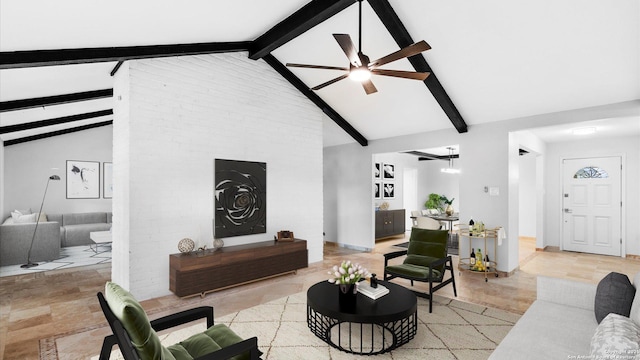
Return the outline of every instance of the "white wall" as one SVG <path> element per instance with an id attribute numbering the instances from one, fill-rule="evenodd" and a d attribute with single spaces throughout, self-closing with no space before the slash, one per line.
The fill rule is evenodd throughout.
<path id="1" fill-rule="evenodd" d="M 382 164 L 387 163 L 395 165 L 395 175 L 393 180 L 387 180 L 383 179 L 374 181 L 383 183 L 391 183 L 395 184 L 394 199 L 374 199 L 374 205 L 378 205 L 388 201 L 390 210 L 397 209 L 405 209 L 406 211 L 406 215 L 410 217 L 410 211 L 416 209 L 406 209 L 403 201 L 404 191 L 403 187 L 404 179 L 404 169 L 408 167 L 411 168 L 416 168 L 418 164 L 417 157 L 414 155 L 398 153 L 387 153 L 383 154 L 374 154 L 373 161 Z"/>
<path id="2" fill-rule="evenodd" d="M 561 246 L 562 222 L 562 166 L 561 162 L 563 158 L 588 157 L 595 157 L 615 155 L 621 155 L 623 159 L 623 185 L 622 189 L 623 199 L 622 229 L 623 245 L 627 255 L 640 255 L 640 204 L 637 200 L 640 196 L 640 172 L 638 164 L 640 163 L 640 136 L 629 136 L 628 137 L 600 138 L 596 140 L 578 141 L 563 143 L 554 143 L 548 144 L 548 159 L 546 166 L 548 176 L 546 180 L 547 186 L 545 197 L 546 203 L 545 221 L 547 225 L 545 230 L 546 246 Z"/>
<path id="3" fill-rule="evenodd" d="M 333 217 L 325 220 L 325 230 L 339 243 L 372 249 L 374 242 L 374 218 L 370 200 L 371 193 L 370 184 L 372 154 L 460 144 L 460 173 L 459 181 L 460 215 L 463 222 L 471 216 L 482 221 L 489 227 L 503 226 L 509 237 L 498 250 L 498 270 L 511 271 L 518 267 L 518 166 L 520 138 L 510 133 L 530 128 L 615 117 L 637 116 L 640 106 L 640 100 L 606 105 L 510 120 L 470 126 L 467 133 L 459 134 L 453 129 L 371 141 L 367 147 L 348 145 L 325 148 L 325 191 L 339 195 L 325 200 L 325 214 L 337 214 Z M 500 195 L 493 197 L 484 192 L 484 186 L 499 187 Z M 348 217 L 348 224 L 342 224 L 342 215 Z M 638 199 L 637 193 L 629 199 Z M 637 170 L 639 161 L 634 162 Z M 639 217 L 636 211 L 633 216 Z M 636 229 L 640 223 L 636 221 Z"/>
<path id="4" fill-rule="evenodd" d="M 39 210 L 47 181 L 50 176 L 55 174 L 61 177 L 61 181 L 51 181 L 48 188 L 43 213 L 65 213 L 99 211 L 111 211 L 112 199 L 103 199 L 102 188 L 102 163 L 112 161 L 112 126 L 104 126 L 96 128 L 22 143 L 4 147 L 4 167 L 3 176 L 4 196 L 2 218 L 8 217 L 13 209 L 31 208 L 34 212 Z M 66 199 L 66 164 L 67 160 L 95 161 L 100 163 L 100 199 Z"/>
<path id="5" fill-rule="evenodd" d="M 129 62 L 118 72 L 114 92 L 117 101 L 114 124 L 114 157 L 115 191 L 121 193 L 114 197 L 114 236 L 121 237 L 122 245 L 114 245 L 119 253 L 129 250 L 129 260 L 114 256 L 113 280 L 126 284 L 137 298 L 146 299 L 169 294 L 169 254 L 177 252 L 177 243 L 181 238 L 190 237 L 200 245 L 205 244 L 210 248 L 213 242 L 214 192 L 214 158 L 267 162 L 267 234 L 224 238 L 225 246 L 271 240 L 277 231 L 285 229 L 293 231 L 297 237 L 308 240 L 309 262 L 322 261 L 323 178 L 322 129 L 323 113 L 264 62 L 249 60 L 245 53 L 233 53 L 133 61 Z"/>
<path id="6" fill-rule="evenodd" d="M 418 186 L 418 199 L 419 210 L 426 209 L 424 205 L 427 200 L 430 193 L 434 193 L 444 195 L 449 199 L 454 199 L 452 205 L 456 211 L 460 208 L 462 200 L 459 195 L 459 174 L 441 173 L 441 169 L 448 166 L 448 161 L 438 160 L 430 160 L 428 161 L 420 161 L 418 167 L 418 177 L 419 181 Z M 459 159 L 453 159 L 453 167 L 459 167 Z"/>

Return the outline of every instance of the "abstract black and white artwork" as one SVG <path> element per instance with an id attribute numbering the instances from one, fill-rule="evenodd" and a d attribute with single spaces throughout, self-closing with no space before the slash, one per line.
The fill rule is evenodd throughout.
<path id="1" fill-rule="evenodd" d="M 214 234 L 215 238 L 221 238 L 262 233 L 266 233 L 266 163 L 260 162 L 239 161 L 233 160 L 215 159 L 215 187 L 214 191 L 215 203 L 215 209 Z"/>
<path id="2" fill-rule="evenodd" d="M 389 183 L 385 182 L 383 185 L 383 199 L 391 199 L 395 198 L 395 184 L 393 183 Z"/>
<path id="3" fill-rule="evenodd" d="M 83 161 L 67 160 L 66 165 L 66 197 L 69 199 L 98 199 L 100 196 L 100 163 L 91 161 Z"/>
<path id="4" fill-rule="evenodd" d="M 395 166 L 392 164 L 384 163 L 383 166 L 383 179 L 386 180 L 391 180 L 395 179 Z"/>
<path id="5" fill-rule="evenodd" d="M 374 182 L 373 185 L 374 199 L 381 199 L 381 183 L 379 182 Z"/>
<path id="6" fill-rule="evenodd" d="M 374 179 L 381 179 L 382 168 L 382 164 L 380 163 L 374 163 Z"/>

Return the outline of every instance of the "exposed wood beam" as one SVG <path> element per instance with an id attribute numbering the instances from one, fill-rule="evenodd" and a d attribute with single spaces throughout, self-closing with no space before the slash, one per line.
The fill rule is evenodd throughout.
<path id="1" fill-rule="evenodd" d="M 248 51 L 252 42 L 247 41 L 227 42 L 159 45 L 120 47 L 84 48 L 73 49 L 41 50 L 6 52 L 0 52 L 0 69 L 22 68 L 29 67 L 76 64 L 101 62 L 122 61 L 137 59 L 176 56 L 231 52 Z"/>
<path id="2" fill-rule="evenodd" d="M 26 99 L 0 102 L 0 112 L 4 112 L 55 105 L 83 101 L 112 97 L 113 95 L 113 89 L 104 89 L 102 90 L 89 91 L 69 94 L 68 94 Z"/>
<path id="3" fill-rule="evenodd" d="M 111 76 L 113 77 L 117 72 L 121 66 L 124 62 L 124 61 L 120 60 L 122 61 L 118 61 L 116 65 L 114 67 L 110 73 L 110 77 Z"/>
<path id="4" fill-rule="evenodd" d="M 464 133 L 468 131 L 467 125 L 440 82 L 422 54 L 419 54 L 408 58 L 415 70 L 419 72 L 428 72 L 432 73 L 423 81 L 459 133 Z M 387 0 L 367 0 L 375 12 L 396 42 L 401 48 L 411 45 L 414 41 L 400 19 Z"/>
<path id="5" fill-rule="evenodd" d="M 83 120 L 104 116 L 113 115 L 113 110 L 111 109 L 93 112 L 80 114 L 56 118 L 20 124 L 4 126 L 0 126 L 0 134 L 2 134 L 33 129 L 48 126 L 56 125 Z"/>
<path id="6" fill-rule="evenodd" d="M 55 131 L 26 137 L 4 141 L 4 147 L 8 146 L 22 143 L 51 137 L 81 131 L 104 126 L 110 125 L 114 122 L 112 120 L 91 124 L 76 127 Z"/>
<path id="7" fill-rule="evenodd" d="M 357 0 L 313 0 L 279 23 L 255 40 L 250 49 L 249 58 L 256 60 L 262 58 L 284 44 L 331 17 L 353 4 Z"/>
<path id="8" fill-rule="evenodd" d="M 296 76 L 278 60 L 272 54 L 267 54 L 262 58 L 266 62 L 317 106 L 339 126 L 345 131 L 361 145 L 366 147 L 368 144 L 368 140 L 354 128 L 339 114 L 332 108 Z"/>

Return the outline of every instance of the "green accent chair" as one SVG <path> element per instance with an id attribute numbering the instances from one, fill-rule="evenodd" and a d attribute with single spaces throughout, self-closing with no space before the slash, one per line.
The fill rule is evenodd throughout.
<path id="1" fill-rule="evenodd" d="M 413 281 L 428 282 L 430 292 L 426 293 L 415 290 L 411 290 L 418 296 L 429 299 L 429 312 L 432 313 L 432 294 L 441 288 L 451 283 L 453 286 L 454 295 L 457 297 L 452 259 L 447 253 L 448 230 L 431 230 L 414 227 L 412 229 L 408 249 L 385 254 L 384 280 L 388 281 L 395 278 L 403 278 L 411 281 L 411 286 L 415 285 Z M 389 265 L 389 260 L 407 255 L 402 264 L 393 265 Z M 447 269 L 450 271 L 450 278 L 444 280 Z M 437 283 L 436 287 L 433 283 Z"/>
<path id="2" fill-rule="evenodd" d="M 130 293 L 115 283 L 107 282 L 104 293 L 97 293 L 100 305 L 113 333 L 104 339 L 99 360 L 109 359 L 113 346 L 117 344 L 125 360 L 144 360 L 148 359 L 177 360 L 220 360 L 224 359 L 243 360 L 259 360 L 262 353 L 258 348 L 256 337 L 244 340 L 223 324 L 214 325 L 213 312 L 213 307 L 205 306 L 191 309 L 150 321 L 142 307 Z M 156 332 L 204 318 L 207 322 L 207 331 L 194 335 L 179 343 L 168 347 L 162 345 Z"/>

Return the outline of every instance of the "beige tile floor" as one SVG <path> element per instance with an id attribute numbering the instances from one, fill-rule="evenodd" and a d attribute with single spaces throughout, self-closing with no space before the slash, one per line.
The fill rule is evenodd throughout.
<path id="1" fill-rule="evenodd" d="M 108 329 L 97 301 L 96 294 L 110 277 L 110 264 L 100 264 L 81 268 L 62 270 L 0 278 L 0 359 L 39 359 L 39 339 L 62 336 L 83 332 L 82 338 L 75 337 L 73 343 L 57 342 L 60 359 L 84 359 L 98 353 L 104 336 L 108 334 Z M 456 274 L 458 299 L 521 313 L 535 300 L 536 275 L 545 275 L 596 283 L 611 270 L 624 273 L 631 277 L 640 270 L 640 261 L 615 257 L 565 252 L 536 252 L 534 243 L 529 240 L 523 240 L 521 246 L 521 268 L 510 277 L 490 278 L 486 284 L 481 275 L 468 273 Z M 185 299 L 170 296 L 144 301 L 143 305 L 152 318 L 199 305 L 214 305 L 216 317 L 307 289 L 310 285 L 326 279 L 326 271 L 343 259 L 349 259 L 362 264 L 371 271 L 382 274 L 384 253 L 398 249 L 392 245 L 406 241 L 402 236 L 387 240 L 378 242 L 372 252 L 365 253 L 329 245 L 325 247 L 324 260 L 299 271 L 296 275 L 291 274 L 209 294 L 204 298 L 196 297 Z M 437 294 L 453 297 L 451 285 L 440 290 Z M 399 284 L 409 283 L 402 280 L 397 280 Z M 424 286 L 416 283 L 416 287 Z"/>

